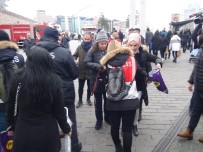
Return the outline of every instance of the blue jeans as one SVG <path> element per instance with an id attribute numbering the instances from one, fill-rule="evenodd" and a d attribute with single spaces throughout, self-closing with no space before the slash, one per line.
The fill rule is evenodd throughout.
<path id="1" fill-rule="evenodd" d="M 194 91 L 191 99 L 192 106 L 191 109 L 191 114 L 188 128 L 189 128 L 194 131 L 196 127 L 197 126 L 202 113 L 203 113 L 203 94 L 201 94 L 196 91 Z"/>
<path id="2" fill-rule="evenodd" d="M 6 129 L 6 104 L 4 103 L 0 103 L 0 132 L 7 130 Z"/>

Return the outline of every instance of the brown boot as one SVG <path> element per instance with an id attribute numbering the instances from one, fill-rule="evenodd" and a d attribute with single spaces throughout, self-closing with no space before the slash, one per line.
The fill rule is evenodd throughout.
<path id="1" fill-rule="evenodd" d="M 177 136 L 184 137 L 182 138 L 187 138 L 188 140 L 192 140 L 193 138 L 193 131 L 190 129 L 188 127 L 186 131 L 183 131 L 177 134 Z"/>
<path id="2" fill-rule="evenodd" d="M 203 143 L 203 137 L 202 135 L 199 139 L 199 142 Z"/>

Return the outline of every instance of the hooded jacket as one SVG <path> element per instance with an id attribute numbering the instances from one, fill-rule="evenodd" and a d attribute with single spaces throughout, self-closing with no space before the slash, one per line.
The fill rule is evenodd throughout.
<path id="1" fill-rule="evenodd" d="M 2 64 L 13 60 L 16 64 L 19 67 L 17 68 L 21 68 L 24 67 L 25 61 L 24 62 L 24 57 L 20 54 L 17 53 L 19 49 L 16 43 L 9 41 L 0 41 L 0 64 Z"/>
<path id="2" fill-rule="evenodd" d="M 73 80 L 77 79 L 79 74 L 77 65 L 76 64 L 69 50 L 68 52 L 67 49 L 62 47 L 58 44 L 57 40 L 51 37 L 47 36 L 43 36 L 38 43 L 37 46 L 40 46 L 48 50 L 54 62 L 54 69 L 55 71 L 62 80 L 63 83 L 62 86 L 63 91 L 64 95 L 64 101 L 66 106 L 70 104 L 74 104 L 75 96 L 75 92 L 74 87 Z"/>
<path id="3" fill-rule="evenodd" d="M 112 50 L 108 51 L 106 55 L 100 60 L 101 65 L 106 65 L 108 70 L 108 66 L 122 66 L 122 69 L 125 76 L 125 80 L 126 84 L 130 84 L 132 81 L 132 85 L 130 89 L 129 90 L 128 95 L 123 98 L 123 100 L 119 101 L 112 101 L 108 99 L 108 94 L 107 97 L 107 101 L 106 106 L 107 110 L 115 111 L 119 111 L 134 110 L 139 107 L 138 93 L 137 93 L 135 77 L 136 71 L 136 63 L 134 57 L 133 51 L 129 48 L 119 47 Z"/>

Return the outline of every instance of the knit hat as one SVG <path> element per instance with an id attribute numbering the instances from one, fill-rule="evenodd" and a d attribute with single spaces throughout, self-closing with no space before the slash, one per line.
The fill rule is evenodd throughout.
<path id="1" fill-rule="evenodd" d="M 108 41 L 107 33 L 103 31 L 101 31 L 97 34 L 96 39 L 97 44 L 99 42 L 105 41 Z"/>
<path id="2" fill-rule="evenodd" d="M 3 30 L 0 30 L 0 41 L 10 41 L 10 39 L 8 33 Z"/>
<path id="3" fill-rule="evenodd" d="M 128 38 L 128 40 L 127 44 L 128 44 L 132 41 L 136 41 L 134 42 L 138 43 L 139 47 L 141 44 L 141 38 L 140 34 L 136 33 L 131 33 Z"/>
<path id="4" fill-rule="evenodd" d="M 45 28 L 44 32 L 44 36 L 52 37 L 53 38 L 57 40 L 58 40 L 59 33 L 58 30 L 55 29 L 51 27 L 46 27 L 48 28 Z"/>

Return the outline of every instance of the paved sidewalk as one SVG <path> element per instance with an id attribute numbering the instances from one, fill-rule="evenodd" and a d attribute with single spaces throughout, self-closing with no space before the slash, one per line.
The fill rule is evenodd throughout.
<path id="1" fill-rule="evenodd" d="M 172 58 L 165 61 L 161 73 L 169 90 L 169 94 L 165 94 L 161 92 L 156 89 L 153 83 L 149 84 L 148 88 L 149 96 L 149 106 L 143 105 L 143 118 L 140 122 L 138 126 L 139 131 L 140 135 L 137 137 L 133 137 L 133 141 L 132 152 L 151 152 L 156 149 L 160 143 L 170 132 L 167 131 L 173 130 L 174 124 L 176 124 L 178 120 L 182 121 L 179 129 L 186 127 L 187 123 L 180 119 L 182 115 L 186 110 L 190 99 L 192 94 L 187 89 L 188 85 L 187 81 L 190 75 L 193 68 L 193 63 L 189 63 L 189 52 L 185 53 L 178 59 L 177 63 L 173 63 Z M 84 104 L 82 108 L 76 109 L 78 126 L 78 130 L 79 138 L 83 145 L 82 152 L 113 152 L 115 151 L 113 143 L 111 138 L 110 131 L 110 126 L 104 122 L 101 130 L 97 131 L 94 128 L 96 120 L 95 117 L 94 106 L 89 107 L 86 103 L 86 93 L 84 93 Z M 203 145 L 197 141 L 198 137 L 203 134 L 202 127 L 203 121 L 201 118 L 201 122 L 195 132 L 195 137 L 193 141 L 186 141 L 179 138 L 175 134 L 171 140 L 172 145 L 168 145 L 168 149 L 164 149 L 167 151 L 174 152 L 188 152 L 192 151 L 199 152 L 203 149 Z M 75 83 L 76 95 L 76 104 L 78 100 L 77 96 L 78 85 L 76 79 Z M 64 152 L 64 145 L 62 148 L 62 152 Z M 62 138 L 62 145 L 64 141 Z"/>

